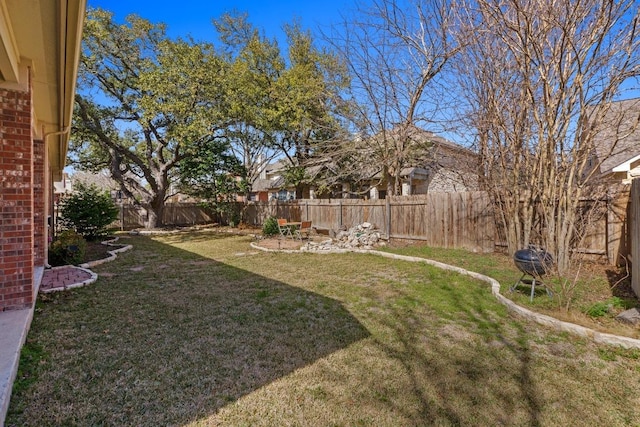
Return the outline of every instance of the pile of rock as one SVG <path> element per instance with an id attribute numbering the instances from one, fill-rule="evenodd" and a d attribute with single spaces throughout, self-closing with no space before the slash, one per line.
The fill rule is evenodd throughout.
<path id="1" fill-rule="evenodd" d="M 385 242 L 381 240 L 381 233 L 371 223 L 365 222 L 346 230 L 338 231 L 334 239 L 329 239 L 319 243 L 313 242 L 306 243 L 302 249 L 308 251 L 328 251 L 337 250 L 372 249 L 375 247 L 384 246 Z"/>

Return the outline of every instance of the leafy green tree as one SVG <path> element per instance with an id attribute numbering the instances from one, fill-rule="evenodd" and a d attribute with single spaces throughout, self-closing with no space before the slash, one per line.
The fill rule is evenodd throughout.
<path id="1" fill-rule="evenodd" d="M 74 191 L 63 200 L 60 211 L 61 218 L 60 222 L 63 227 L 74 231 L 88 239 L 93 239 L 107 235 L 107 227 L 118 218 L 118 209 L 107 192 L 101 192 L 95 184 L 88 185 L 78 181 L 74 186 Z"/>
<path id="2" fill-rule="evenodd" d="M 311 32 L 302 30 L 298 23 L 285 26 L 288 43 L 288 66 L 280 75 L 276 83 L 274 92 L 275 104 L 274 123 L 279 132 L 274 144 L 289 161 L 287 177 L 296 179 L 288 182 L 296 186 L 296 197 L 301 198 L 303 185 L 308 182 L 308 177 L 300 172 L 300 167 L 306 165 L 312 157 L 334 149 L 336 141 L 344 141 L 344 129 L 341 119 L 348 111 L 348 104 L 343 98 L 343 93 L 349 85 L 348 75 L 343 62 L 332 51 L 316 48 Z"/>
<path id="3" fill-rule="evenodd" d="M 190 156 L 198 155 L 196 148 L 202 143 L 211 140 L 216 131 L 223 127 L 224 81 L 228 65 L 209 44 L 167 39 L 163 24 L 156 25 L 134 15 L 127 17 L 125 24 L 114 24 L 111 13 L 99 9 L 89 10 L 83 41 L 83 49 L 79 70 L 79 93 L 77 97 L 71 146 L 77 168 L 95 171 L 108 169 L 113 179 L 118 182 L 124 194 L 148 211 L 147 228 L 162 226 L 162 215 L 166 199 L 172 195 L 172 184 L 176 182 L 179 163 Z"/>
<path id="4" fill-rule="evenodd" d="M 216 211 L 221 217 L 237 224 L 240 218 L 235 202 L 236 195 L 246 192 L 245 183 L 245 170 L 240 162 L 229 150 L 226 138 L 213 138 L 209 141 L 200 141 L 194 148 L 199 155 L 185 157 L 179 164 L 179 187 L 182 193 L 190 195 L 203 200 L 203 204 Z"/>
<path id="5" fill-rule="evenodd" d="M 248 194 L 251 189 L 251 185 L 258 179 L 265 164 L 277 156 L 280 152 L 273 144 L 277 130 L 273 121 L 275 105 L 272 95 L 278 78 L 285 66 L 276 41 L 268 39 L 247 21 L 247 15 L 223 14 L 214 24 L 224 45 L 230 66 L 225 95 L 228 105 L 227 115 L 229 123 L 224 133 L 231 150 L 244 167 L 244 188 Z"/>
<path id="6" fill-rule="evenodd" d="M 247 22 L 247 16 L 224 15 L 216 23 L 216 27 L 229 53 L 232 65 L 227 94 L 230 106 L 229 116 L 233 124 L 227 128 L 226 134 L 247 171 L 247 181 L 249 186 L 254 182 L 265 162 L 276 157 L 284 158 L 287 168 L 288 183 L 296 185 L 298 198 L 302 196 L 302 187 L 309 181 L 304 172 L 304 166 L 322 146 L 342 132 L 340 118 L 346 103 L 340 96 L 348 84 L 345 68 L 335 55 L 314 45 L 311 33 L 302 29 L 297 23 L 285 26 L 287 38 L 287 51 L 283 52 L 275 41 L 266 39 L 257 29 Z"/>

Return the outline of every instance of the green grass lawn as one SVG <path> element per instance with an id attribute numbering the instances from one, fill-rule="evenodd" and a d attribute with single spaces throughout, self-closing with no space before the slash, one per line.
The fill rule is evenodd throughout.
<path id="1" fill-rule="evenodd" d="M 603 347 L 511 317 L 490 293 L 487 284 L 425 265 L 360 254 L 279 254 L 258 252 L 249 247 L 250 238 L 203 231 L 151 238 L 134 237 L 121 241 L 135 246 L 115 261 L 94 268 L 101 276 L 96 283 L 84 288 L 40 297 L 9 410 L 7 426 L 90 425 L 359 426 L 484 425 L 639 425 L 640 417 L 640 352 Z"/>

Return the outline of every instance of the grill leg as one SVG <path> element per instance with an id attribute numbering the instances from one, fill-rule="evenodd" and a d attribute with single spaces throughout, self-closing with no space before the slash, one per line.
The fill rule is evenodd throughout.
<path id="1" fill-rule="evenodd" d="M 532 302 L 534 297 L 535 291 L 535 287 L 536 281 L 535 276 L 532 281 L 531 287 L 531 291 L 530 300 Z"/>
<path id="2" fill-rule="evenodd" d="M 521 283 L 522 279 L 528 274 L 526 273 L 524 273 L 517 282 L 509 288 L 510 292 L 516 291 L 515 290 L 516 288 L 519 283 Z"/>

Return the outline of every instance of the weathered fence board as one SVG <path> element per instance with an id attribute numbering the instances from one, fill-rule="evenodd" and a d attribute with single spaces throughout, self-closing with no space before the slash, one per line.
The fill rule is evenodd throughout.
<path id="1" fill-rule="evenodd" d="M 640 297 L 640 178 L 635 178 L 632 182 L 630 194 L 630 219 L 629 223 L 630 229 L 630 246 L 632 262 L 631 276 L 632 287 L 636 295 Z"/>
<path id="2" fill-rule="evenodd" d="M 324 199 L 238 203 L 238 209 L 242 211 L 243 222 L 260 227 L 268 217 L 286 218 L 293 221 L 311 220 L 315 227 L 328 230 L 346 229 L 365 222 L 373 223 L 384 236 L 393 239 L 405 239 L 421 241 L 433 247 L 461 248 L 481 252 L 491 252 L 498 246 L 504 246 L 505 237 L 494 211 L 492 202 L 487 192 L 462 192 L 458 193 L 430 193 L 426 195 L 392 197 L 382 200 Z M 640 230 L 630 233 L 628 228 L 630 199 L 628 188 L 609 200 L 585 200 L 583 211 L 588 214 L 591 225 L 580 233 L 582 238 L 577 251 L 589 257 L 607 261 L 611 264 L 622 264 L 627 261 L 630 237 L 640 238 Z M 168 204 L 165 210 L 164 223 L 168 225 L 187 225 L 221 221 L 197 204 Z M 124 216 L 124 228 L 135 228 L 144 226 L 146 212 L 132 206 L 123 206 L 120 219 Z M 639 203 L 637 193 L 634 200 Z M 595 202 L 596 210 L 591 207 Z"/>
<path id="3" fill-rule="evenodd" d="M 418 240 L 425 241 L 428 245 L 440 247 L 464 248 L 484 252 L 490 252 L 494 250 L 495 229 L 493 211 L 491 201 L 486 193 L 474 192 L 464 193 L 432 193 L 425 195 L 406 197 L 390 197 L 391 225 L 390 238 Z"/>
<path id="4" fill-rule="evenodd" d="M 193 203 L 170 203 L 165 205 L 165 209 L 163 215 L 163 223 L 167 225 L 175 225 L 179 226 L 201 224 L 209 223 L 214 221 L 214 216 L 211 212 L 197 204 Z M 132 205 L 121 205 L 118 219 L 112 226 L 122 229 L 130 229 L 143 227 L 147 218 L 147 214 L 146 210 Z"/>

